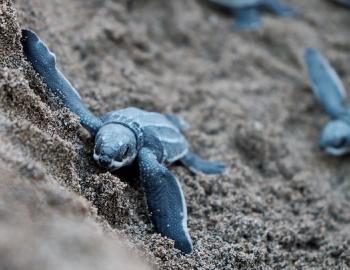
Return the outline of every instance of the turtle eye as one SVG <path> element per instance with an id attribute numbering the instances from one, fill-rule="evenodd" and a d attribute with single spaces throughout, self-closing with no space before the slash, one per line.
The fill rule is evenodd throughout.
<path id="1" fill-rule="evenodd" d="M 127 145 L 124 147 L 123 148 L 121 152 L 121 155 L 122 159 L 126 158 L 128 154 L 129 150 L 129 145 Z"/>
<path id="2" fill-rule="evenodd" d="M 100 155 L 101 153 L 100 147 L 96 146 L 95 145 L 95 150 L 94 150 L 97 155 Z"/>

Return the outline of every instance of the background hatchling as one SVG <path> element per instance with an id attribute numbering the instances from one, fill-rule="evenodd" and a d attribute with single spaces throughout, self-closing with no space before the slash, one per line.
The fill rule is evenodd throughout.
<path id="1" fill-rule="evenodd" d="M 350 0 L 331 0 L 333 3 L 338 4 L 345 7 L 350 8 Z"/>
<path id="2" fill-rule="evenodd" d="M 326 124 L 321 133 L 320 144 L 321 149 L 332 155 L 339 156 L 350 152 L 350 111 L 349 107 L 345 105 L 346 93 L 345 89 L 340 79 L 335 71 L 329 63 L 326 58 L 322 56 L 320 52 L 313 48 L 305 49 L 304 59 L 313 91 L 314 94 L 325 111 L 332 119 Z"/>
<path id="3" fill-rule="evenodd" d="M 211 3 L 216 4 L 225 8 L 231 11 L 235 18 L 235 27 L 242 30 L 251 30 L 256 29 L 261 27 L 262 25 L 260 14 L 263 10 L 274 14 L 280 17 L 292 17 L 296 15 L 295 9 L 287 5 L 283 4 L 278 0 L 209 0 Z"/>

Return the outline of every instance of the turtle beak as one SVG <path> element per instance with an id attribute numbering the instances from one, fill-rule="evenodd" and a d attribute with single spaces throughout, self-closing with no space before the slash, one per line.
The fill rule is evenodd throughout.
<path id="1" fill-rule="evenodd" d="M 107 168 L 111 167 L 112 161 L 108 156 L 104 155 L 103 155 L 99 157 L 98 162 L 102 167 Z"/>
<path id="2" fill-rule="evenodd" d="M 338 148 L 328 147 L 326 149 L 325 147 L 325 152 L 331 155 L 336 156 L 341 156 L 349 153 L 350 149 L 349 147 Z"/>
<path id="3" fill-rule="evenodd" d="M 102 167 L 106 169 L 110 169 L 110 168 L 112 165 L 113 160 L 106 155 L 99 155 L 95 153 L 97 152 L 94 152 L 93 157 L 96 162 Z"/>
<path id="4" fill-rule="evenodd" d="M 124 161 L 122 161 L 120 162 L 110 158 L 109 156 L 105 155 L 99 155 L 95 153 L 93 155 L 94 160 L 102 167 L 110 171 L 115 171 L 119 169 L 124 166 L 126 162 Z"/>
<path id="5" fill-rule="evenodd" d="M 120 162 L 113 160 L 111 164 L 110 169 L 111 171 L 115 171 L 119 169 L 124 166 L 125 162 Z"/>

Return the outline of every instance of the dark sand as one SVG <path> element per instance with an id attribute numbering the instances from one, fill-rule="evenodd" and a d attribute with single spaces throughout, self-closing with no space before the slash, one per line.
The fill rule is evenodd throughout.
<path id="1" fill-rule="evenodd" d="M 302 64 L 303 47 L 314 46 L 322 50 L 336 68 L 348 89 L 350 84 L 350 12 L 321 0 L 290 0 L 302 13 L 298 20 L 284 21 L 265 16 L 263 29 L 256 33 L 240 33 L 232 30 L 230 17 L 210 8 L 202 1 L 175 0 L 124 1 L 110 0 L 0 0 L 0 269 L 145 269 L 150 268 L 171 269 L 350 269 L 350 158 L 332 158 L 321 153 L 317 146 L 319 131 L 327 119 L 312 96 Z M 172 242 L 155 234 L 149 219 L 142 191 L 137 180 L 130 176 L 118 178 L 98 168 L 92 159 L 92 142 L 86 131 L 80 127 L 78 118 L 56 104 L 24 58 L 19 43 L 21 27 L 30 27 L 39 34 L 56 54 L 61 68 L 96 115 L 128 106 L 138 106 L 144 109 L 178 114 L 193 126 L 187 135 L 194 149 L 204 157 L 223 160 L 231 167 L 227 176 L 194 176 L 180 166 L 171 166 L 183 187 L 188 206 L 189 226 L 195 248 L 192 256 L 184 256 L 173 248 Z"/>

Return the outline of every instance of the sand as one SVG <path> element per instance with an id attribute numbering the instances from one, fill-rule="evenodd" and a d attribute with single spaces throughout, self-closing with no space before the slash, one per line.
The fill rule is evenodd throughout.
<path id="1" fill-rule="evenodd" d="M 312 46 L 322 50 L 339 73 L 346 86 L 350 86 L 350 12 L 327 1 L 315 0 L 291 0 L 287 2 L 297 6 L 301 13 L 299 19 L 285 21 L 264 15 L 264 28 L 255 33 L 241 33 L 232 29 L 230 17 L 202 1 L 50 0 L 0 0 L 0 269 L 350 269 L 350 158 L 331 158 L 317 149 L 319 133 L 327 118 L 312 95 L 302 63 L 303 48 Z M 223 176 L 193 175 L 181 166 L 170 166 L 182 184 L 188 207 L 188 226 L 194 242 L 194 253 L 186 257 L 173 247 L 173 242 L 155 234 L 149 218 L 142 190 L 136 175 L 113 175 L 99 168 L 92 159 L 93 141 L 79 123 L 79 119 L 62 106 L 47 90 L 25 59 L 20 44 L 20 28 L 34 29 L 56 54 L 60 67 L 79 92 L 92 111 L 99 115 L 112 110 L 132 106 L 164 113 L 176 113 L 192 125 L 186 134 L 192 149 L 205 158 L 225 161 L 229 166 L 228 174 Z"/>

